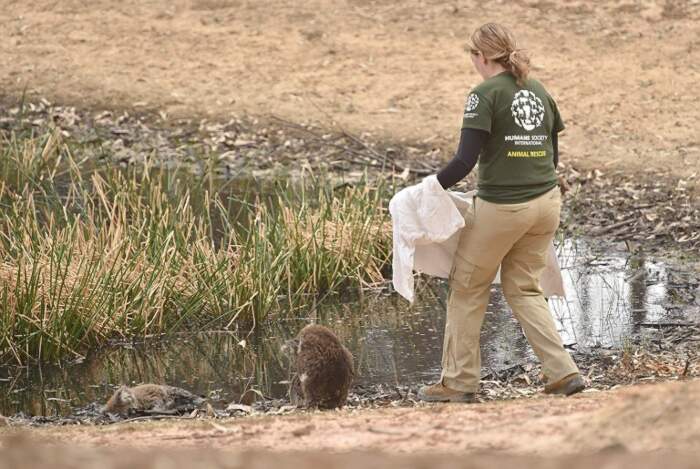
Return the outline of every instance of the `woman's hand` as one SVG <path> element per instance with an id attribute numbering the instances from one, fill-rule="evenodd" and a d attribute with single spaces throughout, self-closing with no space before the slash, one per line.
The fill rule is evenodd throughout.
<path id="1" fill-rule="evenodd" d="M 570 186 L 566 180 L 563 175 L 558 175 L 558 182 L 560 189 L 562 195 L 564 195 L 570 190 Z"/>

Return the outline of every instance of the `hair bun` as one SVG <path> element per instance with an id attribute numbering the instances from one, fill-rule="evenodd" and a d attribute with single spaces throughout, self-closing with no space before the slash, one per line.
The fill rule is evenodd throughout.
<path id="1" fill-rule="evenodd" d="M 504 26 L 494 23 L 486 23 L 475 30 L 470 39 L 470 45 L 479 50 L 485 59 L 494 61 L 500 64 L 510 71 L 516 78 L 518 85 L 522 86 L 527 78 L 530 66 L 530 60 L 528 55 L 525 50 L 517 48 L 516 41 L 512 33 Z"/>

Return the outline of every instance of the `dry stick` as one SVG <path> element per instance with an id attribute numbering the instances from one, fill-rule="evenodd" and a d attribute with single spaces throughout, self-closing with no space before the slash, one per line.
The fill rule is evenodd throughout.
<path id="1" fill-rule="evenodd" d="M 368 431 L 372 433 L 382 434 L 393 435 L 407 436 L 408 434 L 407 433 L 393 430 L 376 428 L 374 427 L 368 427 L 367 430 Z"/>
<path id="2" fill-rule="evenodd" d="M 365 154 L 349 147 L 345 145 L 341 145 L 335 142 L 331 142 L 324 139 L 317 133 L 300 125 L 273 114 L 270 117 L 291 128 L 299 130 L 308 134 L 318 141 L 326 145 L 332 146 L 345 151 L 349 153 L 353 154 L 361 158 L 368 158 Z M 364 164 L 369 164 L 369 161 L 365 161 Z"/>
<path id="3" fill-rule="evenodd" d="M 630 219 L 619 222 L 605 227 L 600 229 L 593 233 L 593 234 L 597 236 L 605 234 L 611 231 L 616 229 L 630 224 L 637 220 L 636 218 L 630 218 Z"/>
<path id="4" fill-rule="evenodd" d="M 635 323 L 635 325 L 644 327 L 653 328 L 676 327 L 691 327 L 698 326 L 698 323 L 655 323 L 644 322 L 640 323 Z"/>
<path id="5" fill-rule="evenodd" d="M 341 134 L 350 139 L 364 148 L 376 157 L 383 160 L 382 168 L 383 166 L 384 168 L 386 159 L 386 154 L 382 155 L 363 141 L 346 130 L 336 122 L 330 114 L 323 109 L 311 99 L 307 98 L 308 101 L 332 123 L 335 123 L 335 127 L 339 130 Z"/>
<path id="6" fill-rule="evenodd" d="M 395 356 L 392 353 L 392 367 L 394 378 L 395 383 L 394 388 L 400 399 L 403 400 L 405 399 L 405 396 L 403 396 L 400 390 L 400 385 L 399 381 L 398 370 L 396 364 Z"/>
<path id="7" fill-rule="evenodd" d="M 135 417 L 115 422 L 112 424 L 120 424 L 132 422 L 137 421 L 160 420 L 168 419 L 185 420 L 192 420 L 196 417 L 183 416 L 167 415 L 154 415 L 152 416 L 143 416 Z"/>
<path id="8" fill-rule="evenodd" d="M 682 374 L 681 372 L 681 377 L 686 377 L 689 370 L 690 362 L 690 357 L 686 357 L 685 365 Z"/>
<path id="9" fill-rule="evenodd" d="M 387 158 L 386 153 L 382 155 L 373 148 L 359 138 L 355 136 L 347 131 L 341 128 L 341 133 L 346 137 L 357 143 L 379 159 L 386 160 Z M 392 160 L 396 160 L 393 157 Z"/>
<path id="10" fill-rule="evenodd" d="M 299 130 L 308 134 L 318 141 L 330 146 L 336 147 L 360 158 L 362 160 L 360 161 L 348 159 L 349 162 L 357 164 L 378 167 L 383 167 L 384 165 L 379 164 L 368 159 L 367 155 L 348 146 L 339 144 L 335 142 L 330 142 L 324 139 L 316 133 L 300 125 L 280 117 L 273 114 L 270 117 L 289 127 Z M 395 170 L 402 171 L 406 169 L 418 176 L 423 176 L 430 175 L 436 171 L 432 169 L 426 169 L 422 170 L 418 169 L 407 168 L 394 162 L 393 163 Z M 354 140 L 347 132 L 343 131 L 344 134 Z M 365 144 L 361 143 L 363 147 L 367 148 Z M 371 152 L 375 151 L 368 148 Z"/>
<path id="11" fill-rule="evenodd" d="M 207 434 L 192 434 L 175 436 L 165 437 L 161 438 L 161 440 L 187 440 L 194 439 L 192 440 L 215 438 L 219 438 L 231 436 L 233 435 L 229 433 L 209 433 Z"/>

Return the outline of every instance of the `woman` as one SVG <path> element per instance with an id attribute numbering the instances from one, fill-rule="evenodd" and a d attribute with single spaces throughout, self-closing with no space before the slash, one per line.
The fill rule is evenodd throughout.
<path id="1" fill-rule="evenodd" d="M 478 192 L 460 239 L 451 275 L 442 363 L 442 374 L 439 383 L 421 388 L 418 395 L 422 400 L 436 402 L 469 402 L 475 399 L 480 376 L 480 330 L 489 299 L 490 287 L 500 265 L 502 290 L 530 343 L 541 362 L 546 380 L 545 393 L 569 395 L 583 390 L 585 385 L 573 360 L 564 348 L 539 284 L 539 279 L 545 265 L 547 249 L 559 224 L 561 197 L 555 170 L 558 162 L 557 135 L 564 127 L 554 100 L 540 83 L 528 78 L 529 59 L 516 45 L 513 35 L 504 26 L 490 23 L 479 27 L 471 37 L 470 52 L 473 65 L 484 79 L 467 97 L 460 141 L 456 157 L 436 176 L 444 189 L 452 186 L 468 174 L 479 160 Z"/>

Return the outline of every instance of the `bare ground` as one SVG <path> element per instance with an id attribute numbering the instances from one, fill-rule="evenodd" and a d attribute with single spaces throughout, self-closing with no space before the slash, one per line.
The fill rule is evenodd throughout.
<path id="1" fill-rule="evenodd" d="M 496 467 L 514 467 L 526 469 L 552 469 L 557 468 L 580 469 L 593 467 L 642 469 L 659 468 L 691 469 L 700 467 L 700 461 L 697 453 L 652 453 L 630 454 L 623 451 L 614 450 L 593 454 L 549 458 L 532 456 L 520 456 L 499 454 L 490 452 L 470 455 L 441 454 L 421 455 L 394 455 L 378 452 L 329 453 L 317 451 L 309 452 L 274 452 L 255 450 L 237 451 L 178 449 L 121 450 L 60 446 L 44 446 L 25 438 L 13 438 L 8 448 L 0 451 L 0 469 L 30 469 L 50 467 L 57 469 L 68 469 L 88 467 L 97 467 L 105 469 L 138 469 L 142 468 L 173 469 L 177 468 L 198 469 L 226 468 L 237 469 L 265 469 L 270 468 L 303 469 L 425 469 L 429 468 L 452 469 L 490 469 Z"/>
<path id="2" fill-rule="evenodd" d="M 695 186 L 700 168 L 700 142 L 697 131 L 700 72 L 700 3 L 693 0 L 611 0 L 600 2 L 528 0 L 481 2 L 322 0 L 299 2 L 287 0 L 154 0 L 148 1 L 0 0 L 0 85 L 3 93 L 18 93 L 23 89 L 60 103 L 113 108 L 147 107 L 162 110 L 170 115 L 226 117 L 238 112 L 256 116 L 279 115 L 296 122 L 312 120 L 331 126 L 333 121 L 353 132 L 372 132 L 377 138 L 399 142 L 429 142 L 448 151 L 454 146 L 465 94 L 479 80 L 461 47 L 475 26 L 490 19 L 511 25 L 535 60 L 534 75 L 544 81 L 559 103 L 569 128 L 561 141 L 563 157 L 586 169 L 620 169 L 689 178 Z"/>

